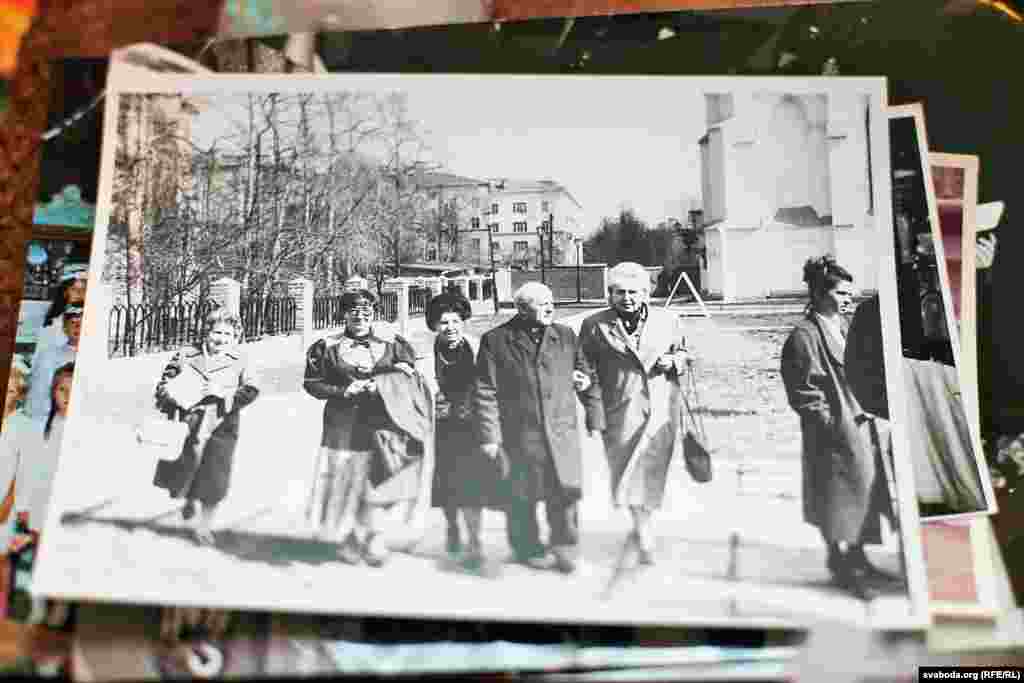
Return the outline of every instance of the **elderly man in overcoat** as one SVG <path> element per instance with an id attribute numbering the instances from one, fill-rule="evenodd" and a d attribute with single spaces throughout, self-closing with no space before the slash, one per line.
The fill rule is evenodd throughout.
<path id="1" fill-rule="evenodd" d="M 636 545 L 640 563 L 654 564 L 650 522 L 652 513 L 662 505 L 671 457 L 680 444 L 681 388 L 679 379 L 687 370 L 689 358 L 679 316 L 649 307 L 651 281 L 648 271 L 639 263 L 621 262 L 609 271 L 609 307 L 588 317 L 580 328 L 580 340 L 587 360 L 596 370 L 603 397 L 606 427 L 603 440 L 611 475 L 612 501 L 617 508 L 628 507 L 634 525 L 629 539 Z"/>
<path id="2" fill-rule="evenodd" d="M 477 360 L 477 377 L 473 398 L 476 426 L 484 454 L 501 461 L 506 481 L 506 511 L 508 539 L 516 560 L 535 569 L 554 569 L 568 574 L 575 570 L 572 548 L 578 544 L 577 504 L 582 494 L 583 474 L 576 397 L 584 404 L 586 427 L 592 433 L 604 430 L 601 393 L 571 328 L 555 323 L 552 290 L 538 282 L 523 284 L 514 297 L 518 312 L 511 320 L 482 335 Z M 550 534 L 547 548 L 541 539 L 537 515 L 539 502 L 544 502 Z"/>

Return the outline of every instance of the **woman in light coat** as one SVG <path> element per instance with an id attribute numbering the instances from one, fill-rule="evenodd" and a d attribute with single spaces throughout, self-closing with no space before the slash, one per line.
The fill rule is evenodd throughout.
<path id="1" fill-rule="evenodd" d="M 654 563 L 650 523 L 652 513 L 662 505 L 669 465 L 674 451 L 679 447 L 681 398 L 679 379 L 689 361 L 679 316 L 649 307 L 650 278 L 646 269 L 637 263 L 622 262 L 609 271 L 609 308 L 589 316 L 581 325 L 580 338 L 584 353 L 597 374 L 602 393 L 606 427 L 602 437 L 611 474 L 612 498 L 615 507 L 628 507 L 633 521 L 631 540 L 636 544 L 641 563 Z"/>
<path id="2" fill-rule="evenodd" d="M 848 380 L 844 361 L 847 329 L 842 316 L 850 307 L 853 294 L 852 276 L 829 256 L 808 260 L 804 267 L 804 278 L 811 298 L 806 316 L 794 327 L 782 350 L 781 373 L 789 404 L 800 417 L 802 442 L 804 520 L 818 528 L 827 546 L 827 566 L 838 586 L 862 599 L 874 597 L 877 587 L 871 584 L 875 578 L 863 548 L 865 544 L 881 544 L 881 515 L 891 515 L 891 505 L 874 417 L 860 405 Z"/>
<path id="3" fill-rule="evenodd" d="M 189 433 L 178 460 L 160 462 L 154 477 L 154 485 L 167 490 L 173 499 L 185 499 L 182 515 L 187 522 L 195 516 L 197 503 L 201 505 L 197 524 L 191 531 L 194 541 L 203 547 L 217 544 L 212 528 L 216 510 L 228 493 L 242 419 L 240 413 L 257 399 L 260 392 L 244 354 L 237 348 L 242 329 L 239 318 L 226 309 L 214 309 L 204 319 L 204 338 L 195 345 L 182 350 L 173 357 L 164 369 L 155 390 L 156 407 L 164 413 L 189 425 Z"/>

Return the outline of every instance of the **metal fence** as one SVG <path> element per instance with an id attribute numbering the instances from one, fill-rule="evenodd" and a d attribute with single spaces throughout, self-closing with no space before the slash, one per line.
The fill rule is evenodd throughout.
<path id="1" fill-rule="evenodd" d="M 297 303 L 292 297 L 251 297 L 241 300 L 239 312 L 243 329 L 243 341 L 251 341 L 262 337 L 266 335 L 289 334 L 297 330 Z"/>
<path id="2" fill-rule="evenodd" d="M 398 293 L 394 291 L 386 291 L 381 294 L 377 308 L 376 319 L 393 323 L 398 320 L 398 312 L 399 306 L 398 297 Z"/>
<path id="3" fill-rule="evenodd" d="M 409 315 L 420 315 L 425 313 L 430 300 L 432 298 L 430 289 L 426 287 L 409 287 Z"/>
<path id="4" fill-rule="evenodd" d="M 129 357 L 147 353 L 165 351 L 202 342 L 204 317 L 218 305 L 212 299 L 188 303 L 156 305 L 141 304 L 112 306 L 108 320 L 108 356 L 113 357 Z M 239 312 L 242 329 L 241 341 L 249 342 L 267 335 L 293 333 L 297 328 L 297 303 L 289 297 L 248 297 L 241 300 Z"/>

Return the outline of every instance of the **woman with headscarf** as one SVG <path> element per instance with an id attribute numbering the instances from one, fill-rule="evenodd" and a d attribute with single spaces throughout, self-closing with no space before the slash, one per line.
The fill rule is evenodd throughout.
<path id="1" fill-rule="evenodd" d="M 830 256 L 807 260 L 803 271 L 810 298 L 805 318 L 795 325 L 782 350 L 781 373 L 789 404 L 800 417 L 802 437 L 803 505 L 805 522 L 817 526 L 827 546 L 827 566 L 838 586 L 864 601 L 876 596 L 874 568 L 865 554 L 864 544 L 881 544 L 881 515 L 891 516 L 892 508 L 873 415 L 863 409 L 849 384 L 844 361 L 847 330 L 843 315 L 851 306 L 853 294 L 852 276 Z"/>
<path id="2" fill-rule="evenodd" d="M 473 429 L 472 396 L 476 376 L 475 369 L 479 340 L 464 333 L 465 322 L 471 315 L 470 302 L 459 292 L 444 292 L 429 301 L 426 313 L 427 326 L 436 333 L 433 351 L 431 376 L 436 382 L 436 465 L 434 473 L 432 503 L 443 510 L 447 524 L 446 550 L 454 556 L 462 553 L 462 564 L 468 568 L 478 568 L 483 560 L 481 537 L 482 509 L 497 504 L 499 474 L 493 462 L 483 456 L 477 445 Z M 459 525 L 459 511 L 466 527 L 465 546 Z"/>
<path id="3" fill-rule="evenodd" d="M 307 352 L 303 387 L 308 394 L 324 402 L 322 442 L 306 516 L 317 534 L 339 543 L 339 559 L 350 564 L 384 565 L 392 548 L 407 548 L 419 540 L 429 502 L 433 468 L 433 400 L 425 381 L 415 369 L 416 355 L 409 343 L 399 336 L 374 329 L 375 297 L 370 291 L 360 290 L 343 293 L 340 304 L 345 320 L 345 331 L 315 342 Z M 396 521 L 401 528 L 389 534 L 388 521 Z"/>

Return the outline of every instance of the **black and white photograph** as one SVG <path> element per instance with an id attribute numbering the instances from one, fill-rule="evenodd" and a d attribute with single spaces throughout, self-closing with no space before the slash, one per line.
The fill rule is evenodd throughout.
<path id="1" fill-rule="evenodd" d="M 972 394 L 960 390 L 969 380 L 960 373 L 959 297 L 960 293 L 959 248 L 947 258 L 928 153 L 924 113 L 919 104 L 892 108 L 890 117 L 892 153 L 894 236 L 908 420 L 907 424 L 920 516 L 924 520 L 994 512 L 996 505 L 989 468 L 980 441 L 980 424 L 971 418 L 977 411 L 967 409 Z M 951 245 L 960 243 L 962 228 L 952 235 Z M 956 289 L 951 287 L 951 273 L 956 273 Z"/>
<path id="2" fill-rule="evenodd" d="M 888 119 L 884 79 L 695 78 L 340 75 L 316 77 L 115 76 L 110 77 L 97 220 L 73 395 L 34 582 L 39 593 L 57 598 L 316 613 L 601 624 L 775 625 L 837 619 L 879 628 L 924 628 L 928 613 L 913 476 L 903 439 L 895 272 L 886 241 L 891 225 Z"/>

